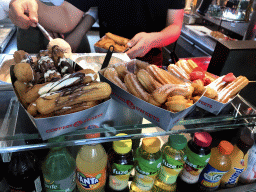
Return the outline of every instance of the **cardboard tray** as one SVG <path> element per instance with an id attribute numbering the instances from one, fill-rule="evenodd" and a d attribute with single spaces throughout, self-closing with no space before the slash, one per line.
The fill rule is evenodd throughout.
<path id="1" fill-rule="evenodd" d="M 109 105 L 112 99 L 110 97 L 110 99 L 94 107 L 81 111 L 78 112 L 65 115 L 51 117 L 45 118 L 35 118 L 28 113 L 26 109 L 22 106 L 22 107 L 30 118 L 40 134 L 43 140 L 46 140 L 66 133 L 71 132 L 80 128 L 83 128 L 91 125 L 95 125 L 99 127 L 101 123 L 105 120 L 105 116 L 108 110 Z M 13 87 L 13 83 L 17 80 L 13 72 L 14 65 L 12 65 L 10 69 L 10 73 L 12 82 Z M 81 70 L 82 68 L 77 64 L 75 68 L 75 71 Z M 16 90 L 15 92 L 16 96 L 17 96 Z M 72 61 L 70 60 L 70 62 L 74 62 Z"/>
<path id="2" fill-rule="evenodd" d="M 195 109 L 196 105 L 196 103 L 190 107 L 180 112 L 174 113 L 159 107 L 153 105 L 147 102 L 142 100 L 131 94 L 122 89 L 110 81 L 102 75 L 102 69 L 99 73 L 101 81 L 109 83 L 112 89 L 112 93 L 111 95 L 112 99 L 113 99 L 121 104 L 126 107 L 130 109 L 139 115 L 143 117 L 157 126 L 167 131 L 171 130 L 172 127 L 184 117 L 189 113 Z"/>

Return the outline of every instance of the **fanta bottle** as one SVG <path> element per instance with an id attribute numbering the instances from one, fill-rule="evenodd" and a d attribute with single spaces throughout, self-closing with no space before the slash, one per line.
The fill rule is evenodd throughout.
<path id="1" fill-rule="evenodd" d="M 243 134 L 245 135 L 241 135 L 238 141 L 234 147 L 234 149 L 230 156 L 232 161 L 231 169 L 223 176 L 221 180 L 220 185 L 223 188 L 228 188 L 236 186 L 238 181 L 239 177 L 247 167 L 248 157 L 248 151 L 252 146 L 254 144 L 254 140 L 252 139 L 250 135 Z"/>
<path id="2" fill-rule="evenodd" d="M 231 162 L 230 155 L 233 150 L 233 145 L 229 142 L 224 140 L 219 143 L 218 147 L 212 148 L 211 152 L 211 156 L 209 162 L 205 168 L 201 173 L 199 179 L 199 187 L 200 191 L 213 191 L 217 189 L 219 187 L 222 176 L 230 170 L 231 166 Z"/>
<path id="3" fill-rule="evenodd" d="M 130 192 L 146 192 L 151 191 L 152 188 L 154 184 L 154 182 L 162 163 L 162 157 L 160 149 L 161 144 L 160 140 L 156 137 L 151 137 L 153 138 L 145 138 L 142 140 L 142 144 L 141 146 L 136 152 L 134 161 L 135 165 L 135 177 L 131 184 L 130 188 Z"/>
<path id="4" fill-rule="evenodd" d="M 176 180 L 178 176 L 178 175 L 183 168 L 185 161 L 186 157 L 183 150 L 182 150 L 187 144 L 187 140 L 184 135 L 170 135 L 167 143 L 163 145 L 162 150 L 163 160 L 161 168 L 159 173 L 156 178 L 154 186 L 152 190 L 154 192 L 175 192 L 176 190 Z"/>
<path id="5" fill-rule="evenodd" d="M 84 145 L 79 151 L 76 158 L 77 173 L 76 184 L 77 182 L 77 187 L 80 192 L 88 192 L 86 191 L 95 192 L 105 192 L 106 177 L 107 159 L 107 155 L 102 145 L 100 144 L 92 144 L 90 145 Z"/>

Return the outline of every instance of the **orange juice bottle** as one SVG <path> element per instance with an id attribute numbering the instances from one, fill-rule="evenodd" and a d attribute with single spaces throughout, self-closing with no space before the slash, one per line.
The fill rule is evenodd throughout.
<path id="1" fill-rule="evenodd" d="M 77 172 L 77 176 L 76 180 L 77 186 L 79 192 L 104 192 L 105 190 L 106 179 L 107 159 L 107 155 L 105 151 L 105 150 L 101 144 L 89 144 L 91 145 L 86 145 L 82 146 L 77 155 L 76 160 Z M 101 134 L 98 133 L 94 134 L 88 134 L 84 137 L 86 138 L 96 138 L 100 136 L 100 135 Z M 98 127 L 88 127 L 92 129 Z"/>
<path id="2" fill-rule="evenodd" d="M 223 188 L 235 187 L 238 181 L 239 177 L 247 167 L 248 157 L 248 151 L 252 146 L 254 144 L 254 140 L 252 139 L 250 135 L 241 135 L 237 143 L 234 147 L 234 149 L 230 156 L 232 161 L 231 169 L 223 176 L 221 180 L 220 185 Z"/>
<path id="3" fill-rule="evenodd" d="M 200 191 L 213 191 L 217 189 L 219 187 L 222 176 L 230 170 L 231 166 L 231 162 L 230 155 L 233 150 L 233 145 L 229 142 L 224 140 L 219 143 L 218 147 L 212 148 L 211 152 L 211 156 L 209 161 L 207 165 L 201 173 L 199 179 L 199 187 Z"/>

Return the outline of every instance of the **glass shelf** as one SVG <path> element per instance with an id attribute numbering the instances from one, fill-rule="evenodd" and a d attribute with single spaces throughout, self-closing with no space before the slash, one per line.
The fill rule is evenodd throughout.
<path id="1" fill-rule="evenodd" d="M 7 153 L 19 151 L 34 150 L 54 147 L 59 146 L 76 146 L 88 144 L 110 142 L 122 139 L 138 139 L 146 137 L 165 136 L 172 134 L 183 133 L 193 133 L 199 131 L 215 132 L 218 131 L 242 128 L 247 129 L 253 133 L 256 126 L 256 111 L 254 107 L 248 103 L 241 97 L 237 96 L 228 106 L 223 109 L 221 113 L 217 116 L 207 112 L 203 109 L 197 108 L 183 119 L 178 122 L 170 131 L 165 131 L 157 127 L 153 124 L 149 122 L 143 122 L 142 124 L 115 126 L 111 126 L 107 124 L 103 124 L 100 128 L 87 130 L 83 129 L 79 129 L 73 132 L 64 135 L 65 137 L 65 141 L 57 143 L 48 143 L 47 140 L 43 141 L 38 133 L 34 131 L 28 133 L 24 130 L 20 132 L 21 126 L 18 122 L 19 121 L 17 117 L 22 111 L 18 101 L 17 101 L 16 97 L 11 97 L 2 124 L 0 138 L 0 153 Z M 88 139 L 84 138 L 89 134 L 95 134 L 100 133 L 101 137 Z M 115 136 L 116 134 L 126 132 L 128 135 L 120 137 Z M 3 130 L 6 130 L 4 135 Z M 25 125 L 29 127 L 29 124 Z"/>

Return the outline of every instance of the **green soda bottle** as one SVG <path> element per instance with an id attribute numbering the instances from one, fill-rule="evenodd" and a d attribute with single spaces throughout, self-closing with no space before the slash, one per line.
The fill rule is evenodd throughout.
<path id="1" fill-rule="evenodd" d="M 183 150 L 184 148 L 187 144 L 187 140 L 184 135 L 170 135 L 167 143 L 163 145 L 162 150 L 163 160 L 161 168 L 159 173 L 155 181 L 154 186 L 152 190 L 154 192 L 172 192 L 176 191 L 176 182 L 178 175 L 182 170 L 184 166 L 186 158 L 186 156 Z"/>
<path id="2" fill-rule="evenodd" d="M 136 152 L 134 161 L 135 165 L 135 177 L 131 184 L 130 188 L 130 192 L 142 192 L 151 191 L 152 188 L 156 177 L 160 169 L 162 162 L 162 155 L 160 150 L 161 144 L 160 140 L 156 137 L 152 137 L 150 138 L 145 138 L 142 140 L 142 144 L 141 146 Z"/>
<path id="3" fill-rule="evenodd" d="M 45 185 L 46 191 L 49 192 L 75 192 L 76 185 L 75 178 L 76 174 L 75 176 L 76 165 L 75 160 L 69 153 L 65 147 L 55 147 L 51 149 L 42 165 L 42 169 Z M 64 140 L 64 136 L 60 136 L 49 140 L 49 142 L 60 142 Z"/>

